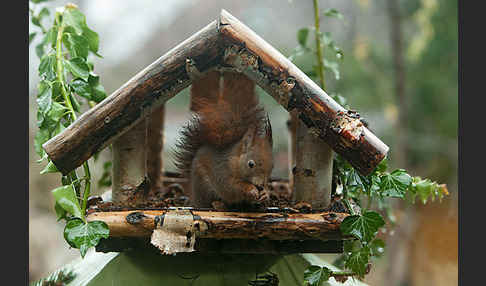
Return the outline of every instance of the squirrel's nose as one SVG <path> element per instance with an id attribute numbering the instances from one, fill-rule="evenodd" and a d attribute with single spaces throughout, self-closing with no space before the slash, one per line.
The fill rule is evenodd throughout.
<path id="1" fill-rule="evenodd" d="M 256 189 L 257 187 L 258 191 L 262 191 L 264 188 L 264 186 L 262 185 L 256 185 Z"/>

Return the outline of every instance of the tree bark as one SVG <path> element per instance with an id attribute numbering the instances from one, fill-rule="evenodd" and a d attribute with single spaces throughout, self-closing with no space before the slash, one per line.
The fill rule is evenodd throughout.
<path id="1" fill-rule="evenodd" d="M 297 125 L 296 146 L 296 164 L 293 170 L 294 179 L 293 198 L 293 202 L 305 202 L 310 204 L 313 209 L 322 209 L 326 207 L 330 204 L 331 198 L 333 154 L 332 149 L 320 139 L 310 132 L 309 128 L 306 127 L 303 122 L 299 120 Z"/>
<path id="2" fill-rule="evenodd" d="M 262 238 L 274 240 L 336 240 L 347 239 L 341 235 L 339 227 L 344 218 L 350 214 L 326 212 L 307 214 L 297 213 L 293 214 L 283 213 L 250 213 L 205 211 L 191 210 L 195 222 L 200 223 L 200 233 L 197 238 L 232 239 L 253 239 Z M 96 212 L 87 215 L 87 221 L 102 220 L 110 227 L 110 237 L 149 237 L 156 226 L 156 217 L 159 217 L 158 223 L 163 223 L 163 216 L 171 210 L 146 210 L 142 211 L 130 211 Z"/>
<path id="3" fill-rule="evenodd" d="M 150 192 L 156 192 L 163 187 L 163 156 L 164 134 L 164 123 L 165 105 L 161 105 L 160 107 L 153 112 L 147 117 L 150 121 L 148 128 L 147 153 L 147 173 L 150 183 Z"/>
<path id="4" fill-rule="evenodd" d="M 136 207 L 138 204 L 142 203 L 147 194 L 148 188 L 149 187 L 146 181 L 147 175 L 147 120 L 143 120 L 129 131 L 118 138 L 112 145 L 113 169 L 112 200 L 115 205 Z"/>

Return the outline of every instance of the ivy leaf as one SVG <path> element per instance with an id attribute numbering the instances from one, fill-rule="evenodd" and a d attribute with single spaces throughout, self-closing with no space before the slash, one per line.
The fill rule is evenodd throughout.
<path id="1" fill-rule="evenodd" d="M 91 87 L 92 91 L 92 95 L 91 100 L 95 101 L 97 104 L 106 98 L 106 93 L 104 87 L 100 84 L 98 75 L 91 73 L 90 73 L 89 77 L 88 82 Z"/>
<path id="2" fill-rule="evenodd" d="M 57 203 L 65 210 L 70 214 L 76 217 L 81 218 L 83 217 L 79 203 L 74 190 L 71 184 L 69 185 L 65 185 L 57 188 L 52 191 L 53 195 L 55 198 Z"/>
<path id="3" fill-rule="evenodd" d="M 385 157 L 377 166 L 374 172 L 377 173 L 382 173 L 386 172 L 388 165 L 388 159 Z"/>
<path id="4" fill-rule="evenodd" d="M 330 70 L 334 73 L 336 81 L 337 80 L 341 79 L 340 78 L 339 66 L 337 62 L 327 61 L 329 60 L 324 59 L 324 67 L 329 70 Z"/>
<path id="5" fill-rule="evenodd" d="M 32 32 L 34 33 L 30 33 L 29 36 L 29 46 L 30 44 L 34 38 L 36 36 L 37 32 Z"/>
<path id="6" fill-rule="evenodd" d="M 50 85 L 46 82 L 44 81 L 40 81 L 38 85 L 38 92 L 37 99 L 38 111 L 43 115 L 47 114 L 50 110 L 52 106 L 52 89 Z"/>
<path id="7" fill-rule="evenodd" d="M 306 46 L 309 32 L 309 28 L 301 28 L 303 29 L 299 29 L 297 33 L 297 38 L 300 45 L 304 47 Z"/>
<path id="8" fill-rule="evenodd" d="M 88 42 L 86 38 L 72 33 L 65 33 L 62 38 L 63 42 L 70 54 L 72 58 L 79 57 L 85 59 L 87 58 L 88 54 Z"/>
<path id="9" fill-rule="evenodd" d="M 56 77 L 56 58 L 55 54 L 51 54 L 43 56 L 40 62 L 38 70 L 39 72 L 39 76 L 44 78 L 49 81 L 54 81 Z"/>
<path id="10" fill-rule="evenodd" d="M 64 231 L 64 236 L 69 245 L 80 250 L 81 255 L 83 259 L 88 249 L 92 247 L 96 246 L 101 238 L 108 238 L 109 234 L 109 229 L 106 223 L 102 221 L 93 221 L 85 223 L 80 219 L 74 219 L 67 222 Z"/>
<path id="11" fill-rule="evenodd" d="M 89 100 L 91 100 L 92 96 L 92 90 L 90 85 L 86 82 L 80 79 L 75 79 L 69 84 L 71 88 L 77 95 L 85 98 Z"/>
<path id="12" fill-rule="evenodd" d="M 331 9 L 327 9 L 324 11 L 324 15 L 330 17 L 335 17 L 339 19 L 343 19 L 343 15 L 337 10 L 333 8 L 329 8 Z"/>
<path id="13" fill-rule="evenodd" d="M 68 70 L 73 74 L 74 78 L 80 78 L 84 80 L 85 81 L 87 81 L 89 76 L 89 67 L 85 61 L 84 59 L 78 57 L 70 60 L 63 60 L 65 66 L 67 70 Z"/>
<path id="14" fill-rule="evenodd" d="M 52 161 L 49 161 L 45 168 L 40 172 L 40 174 L 51 173 L 59 172 L 57 168 Z"/>
<path id="15" fill-rule="evenodd" d="M 99 44 L 99 38 L 98 34 L 94 31 L 90 29 L 86 26 L 83 30 L 83 35 L 87 40 L 89 46 L 89 50 L 93 52 L 96 55 L 100 57 L 102 57 L 96 52 L 98 52 Z"/>
<path id="16" fill-rule="evenodd" d="M 326 267 L 322 267 L 315 265 L 311 265 L 311 266 L 307 268 L 304 272 L 304 279 L 305 285 L 314 286 L 319 286 L 324 282 L 328 281 L 329 277 L 330 279 L 331 271 Z"/>
<path id="17" fill-rule="evenodd" d="M 56 201 L 55 205 L 55 209 L 57 220 L 58 221 L 60 221 L 62 219 L 66 219 L 67 217 L 67 213 Z"/>
<path id="18" fill-rule="evenodd" d="M 63 21 L 65 25 L 73 27 L 77 34 L 82 34 L 83 30 L 86 26 L 86 22 L 85 17 L 77 8 L 70 8 L 72 7 L 65 9 L 64 13 L 63 14 Z"/>
<path id="19" fill-rule="evenodd" d="M 360 249 L 356 251 L 353 251 L 346 261 L 345 263 L 345 267 L 351 270 L 356 273 L 359 277 L 364 277 L 367 271 L 367 266 L 369 259 L 370 255 L 370 251 L 369 247 L 365 246 Z"/>
<path id="20" fill-rule="evenodd" d="M 400 198 L 404 198 L 407 189 L 410 185 L 412 183 L 412 179 L 410 175 L 406 173 L 406 171 L 402 169 L 398 169 L 389 174 L 384 174 L 380 176 L 381 182 L 380 191 L 383 196 L 386 196 Z"/>
<path id="21" fill-rule="evenodd" d="M 45 154 L 45 152 L 42 148 L 42 145 L 50 139 L 49 132 L 47 129 L 39 129 L 36 134 L 34 140 L 34 148 L 39 157 L 43 158 Z"/>
<path id="22" fill-rule="evenodd" d="M 367 186 L 371 184 L 370 183 L 368 179 L 360 174 L 353 168 L 351 168 L 351 169 L 345 172 L 346 179 L 345 180 L 347 189 L 353 191 L 359 191 L 366 192 Z"/>
<path id="23" fill-rule="evenodd" d="M 340 228 L 343 235 L 351 235 L 359 239 L 360 241 L 369 242 L 374 238 L 379 228 L 383 226 L 385 222 L 381 215 L 374 211 L 367 210 L 361 215 L 355 215 L 346 217 L 341 224 Z"/>
<path id="24" fill-rule="evenodd" d="M 53 102 L 50 110 L 45 117 L 41 127 L 47 129 L 51 134 L 58 126 L 59 122 L 64 115 L 66 108 L 61 104 L 57 102 Z"/>
<path id="25" fill-rule="evenodd" d="M 380 257 L 384 254 L 385 244 L 385 243 L 383 240 L 379 239 L 374 239 L 369 245 L 370 250 L 370 254 L 373 256 Z"/>

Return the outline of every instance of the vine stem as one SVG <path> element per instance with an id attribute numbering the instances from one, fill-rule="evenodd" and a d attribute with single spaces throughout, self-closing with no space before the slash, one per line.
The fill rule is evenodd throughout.
<path id="1" fill-rule="evenodd" d="M 56 57 L 57 79 L 61 85 L 61 92 L 68 110 L 71 114 L 71 120 L 68 122 L 71 123 L 77 119 L 75 112 L 70 99 L 69 95 L 66 90 L 64 81 L 63 72 L 64 72 L 63 67 L 62 42 L 62 38 L 64 27 L 64 23 L 61 19 L 62 13 L 60 12 L 56 12 L 56 21 L 58 24 L 58 31 L 56 41 Z M 84 216 L 86 209 L 87 201 L 90 194 L 91 177 L 89 168 L 88 161 L 83 162 L 83 167 L 85 175 L 85 186 L 83 194 L 82 209 L 82 213 Z M 83 220 L 86 224 L 86 220 L 83 216 Z M 74 175 L 77 178 L 75 171 L 73 171 Z"/>
<path id="2" fill-rule="evenodd" d="M 323 56 L 323 49 L 321 43 L 320 20 L 318 2 L 318 0 L 313 0 L 314 6 L 315 28 L 315 35 L 316 49 L 318 66 L 318 70 L 321 86 L 321 88 L 325 91 L 326 88 L 325 83 L 324 71 Z"/>

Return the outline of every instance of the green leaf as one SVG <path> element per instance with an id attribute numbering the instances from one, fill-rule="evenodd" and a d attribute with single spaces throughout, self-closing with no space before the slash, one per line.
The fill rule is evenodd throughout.
<path id="1" fill-rule="evenodd" d="M 51 54 L 43 56 L 38 67 L 39 75 L 42 78 L 44 78 L 49 81 L 54 81 L 56 78 L 56 58 L 55 54 Z"/>
<path id="2" fill-rule="evenodd" d="M 72 185 L 64 185 L 53 190 L 52 193 L 55 198 L 57 203 L 65 210 L 70 214 L 76 217 L 81 218 L 83 217 L 79 203 Z"/>
<path id="3" fill-rule="evenodd" d="M 77 95 L 85 98 L 89 100 L 93 99 L 92 98 L 92 89 L 88 82 L 86 82 L 80 79 L 75 79 L 69 84 L 71 88 Z"/>
<path id="4" fill-rule="evenodd" d="M 330 277 L 331 271 L 326 267 L 322 267 L 315 265 L 310 265 L 304 272 L 304 279 L 305 285 L 314 286 L 319 286 L 324 282 L 328 281 Z"/>
<path id="5" fill-rule="evenodd" d="M 51 0 L 29 0 L 32 2 L 37 4 L 40 3 L 49 1 Z"/>
<path id="6" fill-rule="evenodd" d="M 301 28 L 303 29 L 299 29 L 297 33 L 297 38 L 300 45 L 304 47 L 306 46 L 309 32 L 309 28 Z"/>
<path id="7" fill-rule="evenodd" d="M 71 92 L 69 95 L 69 97 L 74 111 L 79 112 L 80 110 L 80 106 L 81 106 L 77 99 L 76 98 Z"/>
<path id="8" fill-rule="evenodd" d="M 65 25 L 73 27 L 77 34 L 82 34 L 84 29 L 86 26 L 86 22 L 85 17 L 78 9 L 74 8 L 66 8 L 63 14 L 63 21 Z"/>
<path id="9" fill-rule="evenodd" d="M 62 219 L 67 219 L 67 213 L 56 201 L 55 204 L 55 209 L 57 220 L 58 221 L 60 221 Z"/>
<path id="10" fill-rule="evenodd" d="M 379 239 L 374 239 L 369 245 L 371 255 L 373 256 L 380 257 L 384 254 L 385 247 L 385 243 L 383 240 Z"/>
<path id="11" fill-rule="evenodd" d="M 64 235 L 65 239 L 72 247 L 80 249 L 81 256 L 84 257 L 88 249 L 92 247 L 96 246 L 101 238 L 108 238 L 109 234 L 109 229 L 106 223 L 102 221 L 93 221 L 85 223 L 80 219 L 74 219 L 67 222 L 64 231 Z"/>
<path id="12" fill-rule="evenodd" d="M 69 52 L 72 58 L 81 57 L 79 58 L 86 59 L 88 55 L 88 42 L 86 38 L 72 33 L 64 33 L 62 39 L 65 46 Z"/>
<path id="13" fill-rule="evenodd" d="M 351 270 L 356 273 L 359 277 L 364 277 L 365 273 L 366 275 L 367 265 L 369 260 L 370 254 L 370 249 L 366 246 L 356 251 L 353 251 L 350 256 L 346 259 L 345 266 L 346 268 Z"/>
<path id="14" fill-rule="evenodd" d="M 45 168 L 40 172 L 40 174 L 51 173 L 59 172 L 59 171 L 52 161 L 49 161 Z"/>
<path id="15" fill-rule="evenodd" d="M 63 60 L 64 65 L 68 71 L 72 73 L 74 78 L 80 78 L 84 80 L 85 81 L 87 81 L 89 76 L 89 67 L 84 59 L 78 57 L 70 60 Z"/>
<path id="16" fill-rule="evenodd" d="M 324 59 L 323 64 L 324 62 L 324 67 L 329 70 L 330 70 L 334 73 L 336 81 L 337 80 L 341 79 L 340 78 L 339 66 L 337 62 L 327 61 L 329 60 Z"/>
<path id="17" fill-rule="evenodd" d="M 83 35 L 87 40 L 89 46 L 89 50 L 93 52 L 96 55 L 100 57 L 102 57 L 98 54 L 97 54 L 99 46 L 99 38 L 98 34 L 94 31 L 90 29 L 86 26 L 83 30 Z"/>
<path id="18" fill-rule="evenodd" d="M 359 239 L 360 241 L 369 242 L 375 237 L 375 235 L 380 227 L 384 226 L 385 222 L 381 215 L 374 211 L 367 210 L 361 215 L 355 215 L 346 217 L 341 224 L 340 228 L 343 235 L 351 235 Z"/>
<path id="19" fill-rule="evenodd" d="M 58 125 L 66 110 L 66 109 L 62 104 L 55 102 L 53 102 L 50 110 L 45 117 L 42 125 L 41 128 L 46 128 L 51 134 L 58 126 Z"/>
<path id="20" fill-rule="evenodd" d="M 34 38 L 36 36 L 37 32 L 32 32 L 34 33 L 30 33 L 29 36 L 29 46 L 30 44 Z"/>
<path id="21" fill-rule="evenodd" d="M 36 134 L 34 140 L 34 148 L 36 152 L 41 158 L 44 157 L 45 153 L 46 152 L 42 149 L 42 145 L 50 139 L 49 135 L 49 131 L 46 129 L 39 129 Z"/>
<path id="22" fill-rule="evenodd" d="M 89 77 L 88 82 L 92 89 L 92 95 L 91 100 L 95 101 L 97 104 L 106 98 L 106 93 L 104 87 L 100 84 L 98 75 L 92 73 L 91 72 Z"/>
<path id="23" fill-rule="evenodd" d="M 343 15 L 337 10 L 333 8 L 329 8 L 331 9 L 327 9 L 324 11 L 324 15 L 330 17 L 335 17 L 339 19 L 343 19 Z"/>
<path id="24" fill-rule="evenodd" d="M 380 191 L 383 196 L 402 198 L 405 196 L 407 188 L 411 185 L 412 179 L 410 175 L 406 173 L 406 171 L 402 169 L 398 169 L 389 174 L 384 174 L 380 176 L 381 182 Z"/>
<path id="25" fill-rule="evenodd" d="M 37 99 L 38 111 L 43 115 L 44 115 L 49 112 L 52 106 L 52 89 L 50 85 L 46 82 L 44 81 L 40 81 L 38 85 L 38 92 Z"/>
<path id="26" fill-rule="evenodd" d="M 388 165 L 388 159 L 385 157 L 377 166 L 375 170 L 375 172 L 383 173 L 386 172 Z"/>
<path id="27" fill-rule="evenodd" d="M 347 190 L 356 191 L 360 192 L 358 191 L 366 192 L 367 187 L 370 183 L 368 179 L 364 176 L 363 176 L 353 168 L 351 168 L 351 169 L 345 172 L 346 179 L 345 180 Z"/>

